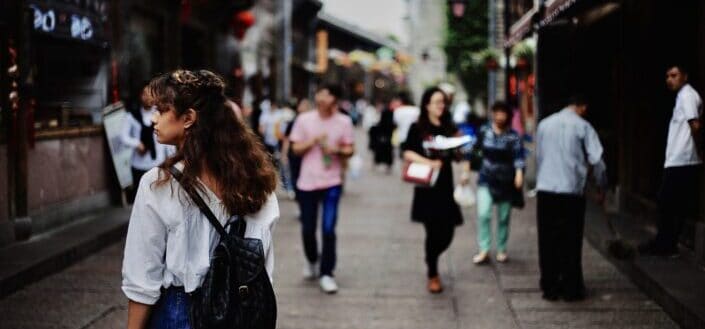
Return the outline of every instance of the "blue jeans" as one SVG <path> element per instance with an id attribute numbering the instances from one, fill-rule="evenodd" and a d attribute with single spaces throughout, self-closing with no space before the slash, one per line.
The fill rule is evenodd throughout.
<path id="1" fill-rule="evenodd" d="M 162 291 L 159 301 L 153 306 L 149 326 L 150 329 L 192 329 L 189 321 L 190 297 L 184 291 L 183 287 L 171 287 Z"/>
<path id="2" fill-rule="evenodd" d="M 342 190 L 342 186 L 335 186 L 327 189 L 308 191 L 300 191 L 299 201 L 301 210 L 302 234 L 305 254 L 307 259 L 310 263 L 315 263 L 318 259 L 318 246 L 316 236 L 316 231 L 319 203 L 322 202 L 323 209 L 322 220 L 322 237 L 323 241 L 321 255 L 320 274 L 332 276 L 336 261 L 336 239 L 335 228 L 337 220 L 338 210 L 338 206 Z"/>

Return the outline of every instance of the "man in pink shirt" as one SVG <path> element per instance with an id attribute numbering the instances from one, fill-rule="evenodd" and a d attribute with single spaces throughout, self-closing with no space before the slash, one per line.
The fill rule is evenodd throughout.
<path id="1" fill-rule="evenodd" d="M 301 170 L 297 186 L 301 192 L 299 198 L 301 213 L 303 244 L 308 263 L 304 269 L 304 278 L 315 279 L 318 259 L 318 246 L 316 238 L 317 214 L 319 203 L 323 203 L 322 226 L 322 236 L 323 240 L 320 265 L 320 286 L 325 293 L 336 293 L 338 288 L 333 276 L 336 259 L 336 242 L 335 227 L 337 219 L 338 206 L 342 189 L 343 161 L 354 154 L 354 133 L 351 119 L 338 111 L 338 102 L 340 98 L 340 88 L 333 85 L 324 85 L 316 91 L 315 99 L 317 110 L 300 114 L 294 123 L 290 136 L 294 153 L 302 156 Z"/>

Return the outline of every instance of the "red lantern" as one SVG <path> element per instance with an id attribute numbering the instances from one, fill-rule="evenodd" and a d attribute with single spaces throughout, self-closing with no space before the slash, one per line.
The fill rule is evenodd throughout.
<path id="1" fill-rule="evenodd" d="M 240 11 L 233 15 L 231 24 L 233 28 L 235 36 L 239 39 L 243 38 L 248 28 L 255 24 L 255 18 L 254 14 L 250 11 Z"/>
<path id="2" fill-rule="evenodd" d="M 236 20 L 245 27 L 248 28 L 255 24 L 255 18 L 254 14 L 250 11 L 243 11 L 236 14 Z"/>

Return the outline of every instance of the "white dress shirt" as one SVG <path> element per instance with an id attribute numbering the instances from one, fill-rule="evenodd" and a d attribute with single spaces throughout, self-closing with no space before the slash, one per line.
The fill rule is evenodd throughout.
<path id="1" fill-rule="evenodd" d="M 191 292 L 200 287 L 210 264 L 210 258 L 219 240 L 217 232 L 195 204 L 186 203 L 188 196 L 173 177 L 168 183 L 158 186 L 151 184 L 158 179 L 159 169 L 155 168 L 148 171 L 141 180 L 131 215 L 124 253 L 122 290 L 129 299 L 136 302 L 152 305 L 159 299 L 161 287 L 183 286 L 186 293 Z M 271 280 L 274 263 L 272 232 L 279 217 L 279 209 L 276 197 L 273 192 L 267 201 L 257 213 L 245 216 L 247 223 L 245 237 L 262 240 L 265 256 L 265 268 Z M 200 195 L 223 226 L 231 219 L 218 197 L 206 188 L 207 192 Z M 181 163 L 176 167 L 182 169 Z"/>
<path id="2" fill-rule="evenodd" d="M 686 83 L 678 92 L 675 105 L 669 126 L 665 161 L 664 168 L 695 165 L 703 163 L 697 152 L 695 143 L 693 139 L 690 126 L 689 121 L 695 119 L 699 119 L 702 114 L 702 101 L 696 90 Z"/>

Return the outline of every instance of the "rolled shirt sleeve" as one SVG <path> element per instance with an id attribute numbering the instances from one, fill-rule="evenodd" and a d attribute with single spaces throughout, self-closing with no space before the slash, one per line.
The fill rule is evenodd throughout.
<path id="1" fill-rule="evenodd" d="M 167 235 L 167 228 L 160 218 L 154 207 L 154 198 L 147 179 L 142 179 L 138 189 L 129 224 L 124 253 L 122 272 L 123 279 L 122 284 L 122 289 L 128 299 L 144 304 L 152 305 L 156 303 L 160 295 L 160 290 L 162 286 L 165 263 L 164 263 Z"/>
<path id="2" fill-rule="evenodd" d="M 602 158 L 603 154 L 603 148 L 596 132 L 591 126 L 587 125 L 587 130 L 585 140 L 585 148 L 587 159 L 593 170 L 593 177 L 597 185 L 602 188 L 607 186 L 606 166 Z"/>
<path id="3" fill-rule="evenodd" d="M 352 122 L 349 118 L 346 117 L 346 122 L 344 126 L 344 132 L 341 138 L 340 143 L 343 145 L 353 145 L 354 143 L 354 131 L 353 127 Z"/>
<path id="4" fill-rule="evenodd" d="M 272 282 L 273 282 L 274 260 L 274 253 L 273 232 L 280 216 L 280 212 L 277 199 L 275 194 L 271 194 L 268 200 L 258 212 L 250 215 L 246 215 L 245 218 L 247 222 L 246 237 L 256 238 L 262 241 L 263 250 L 265 258 L 265 268 Z"/>
<path id="5" fill-rule="evenodd" d="M 289 137 L 290 141 L 294 143 L 305 142 L 308 138 L 305 127 L 303 127 L 304 123 L 302 121 L 302 116 L 298 116 L 292 125 L 292 128 Z"/>
<path id="6" fill-rule="evenodd" d="M 699 109 L 700 106 L 698 98 L 691 92 L 682 93 L 682 97 L 680 99 L 681 106 L 683 111 L 682 112 L 685 117 L 684 118 L 685 121 L 691 121 L 689 120 L 699 119 L 700 116 Z"/>

